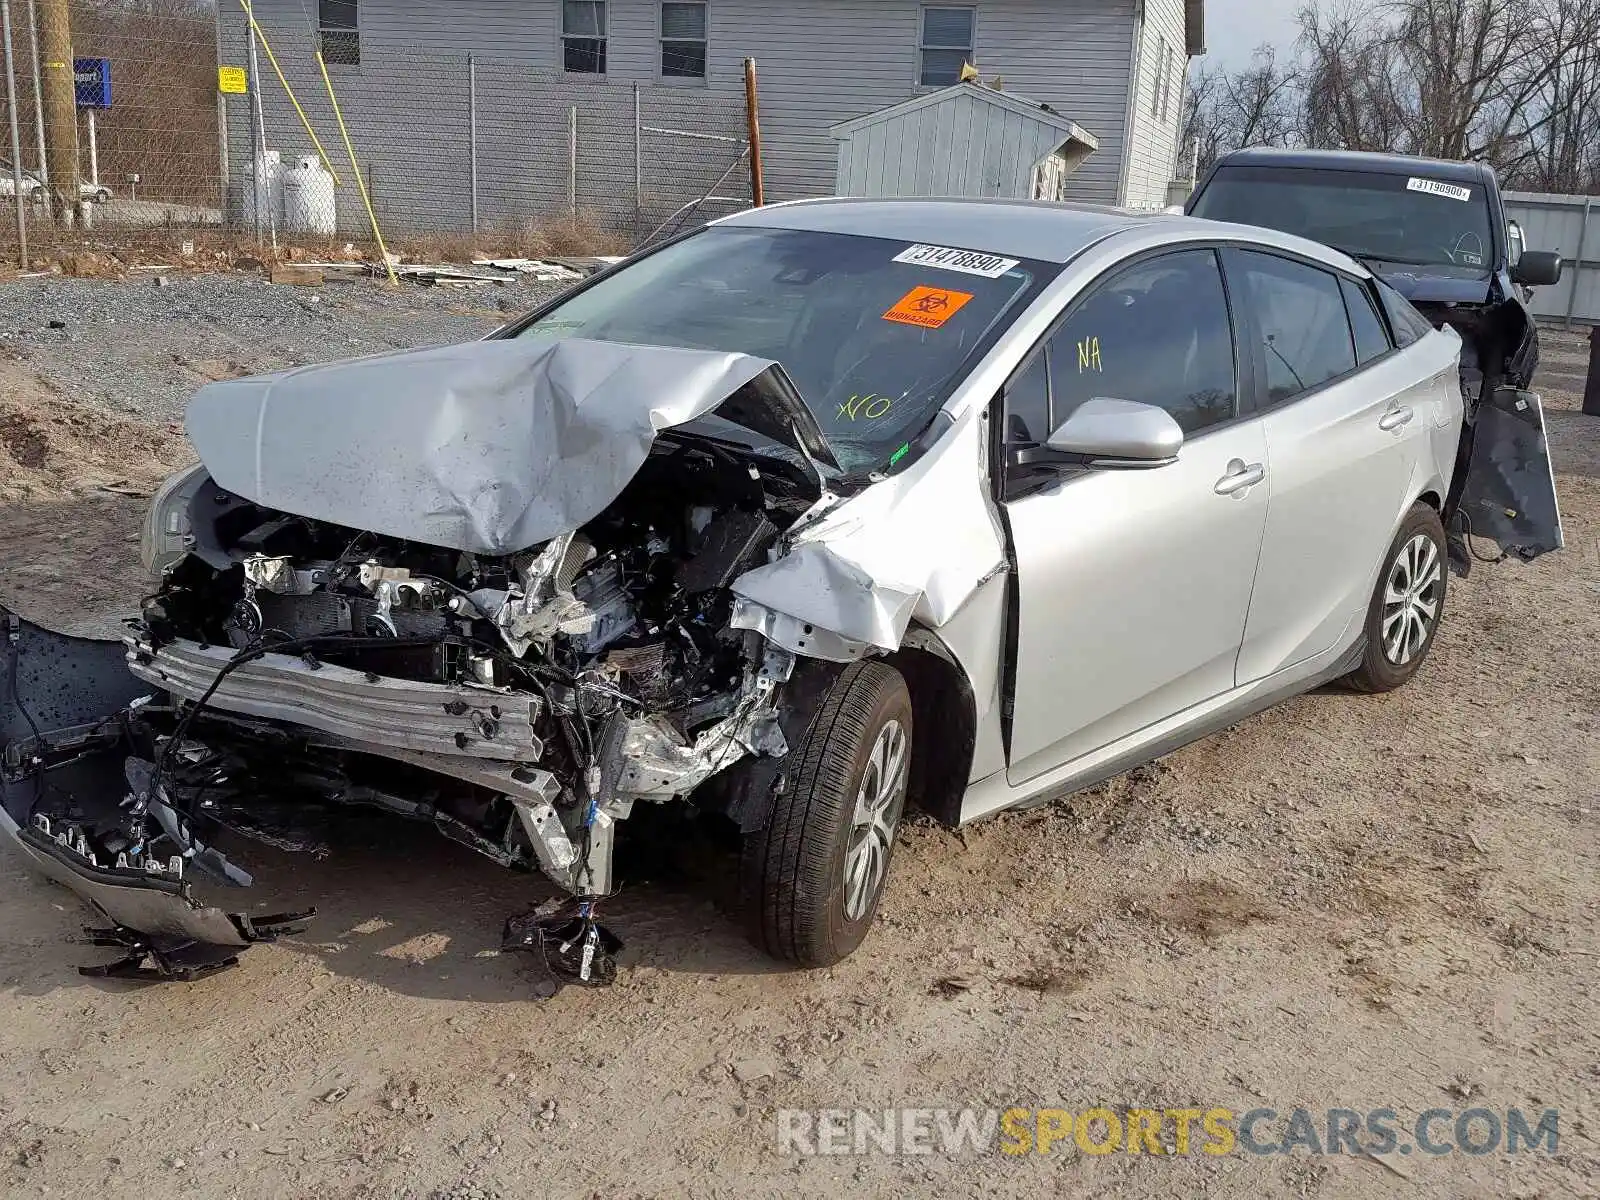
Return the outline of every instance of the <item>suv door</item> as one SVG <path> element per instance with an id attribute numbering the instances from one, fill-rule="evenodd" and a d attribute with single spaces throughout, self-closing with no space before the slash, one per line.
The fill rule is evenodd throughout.
<path id="1" fill-rule="evenodd" d="M 1223 252 L 1227 277 L 1260 369 L 1258 392 L 1273 481 L 1265 535 L 1238 668 L 1238 683 L 1249 683 L 1348 643 L 1365 615 L 1381 560 L 1411 499 L 1412 480 L 1430 454 L 1428 443 L 1438 414 L 1431 379 L 1414 383 L 1414 367 L 1397 354 L 1367 284 L 1301 260 L 1270 253 L 1230 249 Z"/>
<path id="2" fill-rule="evenodd" d="M 1010 449 L 1043 442 L 1083 400 L 1104 396 L 1159 405 L 1173 414 L 1187 436 L 1175 463 L 1143 469 L 1083 469 L 1039 478 L 1006 473 L 1003 497 L 1014 556 L 1015 636 L 1008 777 L 1016 785 L 1232 688 L 1267 509 L 1266 446 L 1260 420 L 1238 416 L 1240 365 L 1216 251 L 1208 248 L 1169 252 L 1133 263 L 1092 286 L 1006 389 L 1003 429 Z"/>

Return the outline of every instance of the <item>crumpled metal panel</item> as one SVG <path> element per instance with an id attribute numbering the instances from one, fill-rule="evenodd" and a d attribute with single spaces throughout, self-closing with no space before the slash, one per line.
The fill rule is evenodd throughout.
<path id="1" fill-rule="evenodd" d="M 985 482 L 983 428 L 977 411 L 968 409 L 922 458 L 902 473 L 877 484 L 830 511 L 800 533 L 785 555 L 736 579 L 730 589 L 747 603 L 735 610 L 734 627 L 757 629 L 791 652 L 841 661 L 856 657 L 835 639 L 853 639 L 889 653 L 898 649 L 913 618 L 935 629 L 950 619 L 985 580 L 1006 567 L 1004 540 L 989 503 Z M 762 620 L 761 609 L 793 618 L 799 625 Z M 806 640 L 815 629 L 836 636 L 823 643 Z"/>
<path id="2" fill-rule="evenodd" d="M 271 508 L 376 533 L 476 553 L 504 555 L 534 546 L 593 519 L 615 498 L 643 464 L 658 432 L 704 415 L 775 364 L 743 354 L 626 345 L 572 338 L 491 340 L 360 359 L 211 384 L 197 392 L 188 409 L 185 429 L 217 486 Z"/>
<path id="3" fill-rule="evenodd" d="M 1489 395 L 1476 414 L 1472 453 L 1459 508 L 1471 534 L 1495 541 L 1504 552 L 1526 560 L 1563 548 L 1564 536 L 1539 394 L 1510 388 L 1498 388 Z"/>
<path id="4" fill-rule="evenodd" d="M 127 640 L 126 667 L 135 677 L 184 699 L 196 700 L 215 685 L 209 704 L 214 709 L 297 725 L 364 745 L 369 743 L 443 755 L 516 762 L 537 762 L 544 746 L 533 730 L 541 710 L 541 700 L 527 693 L 382 677 L 328 663 L 313 666 L 290 655 L 267 653 L 236 668 L 217 684 L 218 674 L 236 654 L 231 648 L 207 647 L 181 640 L 155 648 L 131 638 Z"/>

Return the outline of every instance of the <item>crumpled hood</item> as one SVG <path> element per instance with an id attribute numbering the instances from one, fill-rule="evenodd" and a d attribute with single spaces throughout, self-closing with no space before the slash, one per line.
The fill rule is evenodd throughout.
<path id="1" fill-rule="evenodd" d="M 763 394 L 794 399 L 793 387 L 775 363 L 743 354 L 638 346 L 571 338 L 553 342 L 531 339 L 490 340 L 359 359 L 210 384 L 193 396 L 186 415 L 186 432 L 217 486 L 268 508 L 399 538 L 476 553 L 502 555 L 520 551 L 578 527 L 597 516 L 623 489 L 647 459 L 657 433 L 709 413 L 744 386 L 770 370 L 776 383 Z M 796 429 L 792 403 L 776 402 L 784 410 L 772 424 Z"/>
<path id="2" fill-rule="evenodd" d="M 1380 270 L 1373 268 L 1375 274 L 1412 303 L 1438 303 L 1480 305 L 1489 303 L 1491 283 L 1489 277 L 1473 278 L 1395 269 Z"/>

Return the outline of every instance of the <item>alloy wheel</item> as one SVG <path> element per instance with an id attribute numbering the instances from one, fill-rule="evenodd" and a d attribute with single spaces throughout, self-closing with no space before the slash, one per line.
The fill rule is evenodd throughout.
<path id="1" fill-rule="evenodd" d="M 900 721 L 891 719 L 882 726 L 873 744 L 859 787 L 844 864 L 844 909 L 847 920 L 858 921 L 869 911 L 887 872 L 889 854 L 903 810 L 908 778 L 907 734 Z"/>
<path id="2" fill-rule="evenodd" d="M 1408 664 L 1422 652 L 1436 627 L 1442 590 L 1443 566 L 1436 542 L 1427 534 L 1418 534 L 1407 542 L 1391 564 L 1384 590 L 1381 636 L 1385 658 L 1396 667 Z"/>

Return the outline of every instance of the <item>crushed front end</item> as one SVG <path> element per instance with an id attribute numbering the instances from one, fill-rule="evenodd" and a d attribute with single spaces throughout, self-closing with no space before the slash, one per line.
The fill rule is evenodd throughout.
<path id="1" fill-rule="evenodd" d="M 120 974 L 184 978 L 224 965 L 304 914 L 286 914 L 265 923 L 199 904 L 191 876 L 221 887 L 248 886 L 251 877 L 215 847 L 220 833 L 288 849 L 317 849 L 315 820 L 305 818 L 326 805 L 361 807 L 433 824 L 439 832 L 511 868 L 538 870 L 567 893 L 505 927 L 504 947 L 531 951 L 548 972 L 539 991 L 610 981 L 618 940 L 596 922 L 596 906 L 615 890 L 616 828 L 640 805 L 690 798 L 709 779 L 750 758 L 780 757 L 789 749 L 781 716 L 795 658 L 758 632 L 733 628 L 730 583 L 777 554 L 782 535 L 822 494 L 803 443 L 797 449 L 705 417 L 730 384 L 723 378 L 650 434 L 637 461 L 614 467 L 613 484 L 597 514 L 524 548 L 506 552 L 483 521 L 442 545 L 405 535 L 438 515 L 425 500 L 364 527 L 250 500 L 223 486 L 208 463 L 170 481 L 157 495 L 143 553 L 159 580 L 121 643 L 70 644 L 18 621 L 9 671 L 10 702 L 1 767 L 9 833 L 52 877 L 69 884 L 109 917 L 100 942 L 125 948 Z M 599 496 L 608 484 L 590 474 L 549 479 L 545 491 L 576 513 L 584 490 Z M 81 711 L 35 715 L 19 697 L 71 690 Z M 767 363 L 743 368 L 732 392 L 754 409 L 751 380 Z M 569 441 L 582 442 L 584 412 L 562 422 Z M 87 672 L 103 683 L 91 696 L 81 686 Z"/>

